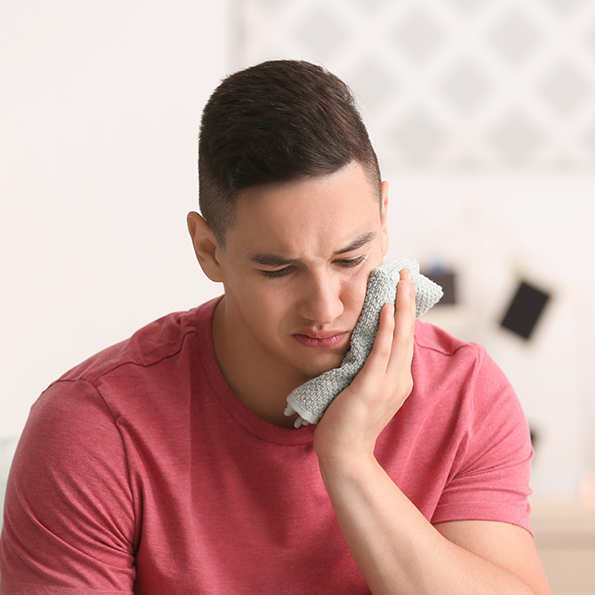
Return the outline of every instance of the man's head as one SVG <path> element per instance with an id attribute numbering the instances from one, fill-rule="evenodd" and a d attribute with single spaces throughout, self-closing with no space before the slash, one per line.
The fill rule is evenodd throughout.
<path id="1" fill-rule="evenodd" d="M 213 340 L 218 362 L 231 388 L 258 413 L 269 396 L 275 401 L 274 411 L 282 413 L 278 399 L 307 379 L 339 365 L 349 346 L 351 333 L 362 309 L 369 273 L 381 264 L 388 247 L 387 218 L 388 184 L 380 180 L 377 160 L 364 125 L 345 84 L 321 68 L 304 62 L 276 61 L 259 65 L 228 77 L 214 93 L 204 110 L 199 151 L 200 199 L 202 214 L 189 213 L 188 225 L 199 264 L 210 279 L 224 284 L 225 294 L 217 306 L 213 320 Z"/>
<path id="2" fill-rule="evenodd" d="M 362 166 L 381 203 L 381 182 L 377 158 L 351 93 L 340 79 L 318 66 L 303 61 L 279 60 L 266 62 L 236 73 L 226 78 L 210 97 L 202 116 L 199 146 L 199 192 L 201 212 L 220 245 L 225 246 L 225 233 L 234 224 L 238 197 L 248 188 L 332 174 L 354 161 Z"/>

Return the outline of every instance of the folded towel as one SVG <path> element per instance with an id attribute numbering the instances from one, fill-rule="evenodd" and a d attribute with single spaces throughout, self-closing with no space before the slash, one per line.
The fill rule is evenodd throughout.
<path id="1" fill-rule="evenodd" d="M 421 316 L 439 301 L 443 294 L 442 288 L 419 272 L 419 264 L 415 259 L 407 257 L 390 261 L 373 270 L 368 281 L 367 291 L 360 317 L 352 333 L 350 349 L 344 358 L 340 367 L 328 371 L 298 387 L 287 398 L 288 406 L 284 414 L 290 416 L 298 412 L 298 417 L 295 423 L 296 428 L 309 423 L 317 423 L 332 400 L 349 385 L 362 367 L 372 348 L 379 325 L 380 311 L 384 304 L 395 301 L 400 269 L 406 268 L 411 271 L 416 294 L 416 317 Z"/>

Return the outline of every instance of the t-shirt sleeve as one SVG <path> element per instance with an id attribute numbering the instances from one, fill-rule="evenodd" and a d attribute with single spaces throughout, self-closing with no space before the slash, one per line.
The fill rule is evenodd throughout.
<path id="1" fill-rule="evenodd" d="M 531 463 L 533 455 L 529 429 L 519 401 L 510 383 L 504 374 L 483 349 L 478 347 L 477 359 L 465 390 L 466 394 L 464 431 L 459 443 L 457 455 L 449 478 L 432 519 L 433 523 L 460 520 L 488 520 L 506 522 L 518 525 L 532 532 L 529 520 L 530 509 L 527 498 L 531 491 L 529 486 Z"/>
<path id="2" fill-rule="evenodd" d="M 135 508 L 124 446 L 116 424 L 102 398 L 89 383 L 80 381 L 59 381 L 51 386 L 34 405 L 16 451 L 8 482 L 2 537 L 0 543 L 1 595 L 132 594 L 135 574 L 134 551 L 136 539 Z"/>

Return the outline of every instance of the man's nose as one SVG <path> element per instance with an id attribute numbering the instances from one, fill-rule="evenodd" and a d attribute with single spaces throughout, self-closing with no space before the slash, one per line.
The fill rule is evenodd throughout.
<path id="1" fill-rule="evenodd" d="M 300 315 L 307 319 L 312 321 L 318 325 L 328 325 L 333 323 L 344 311 L 344 306 L 341 297 L 341 284 L 338 278 L 327 271 L 318 271 L 309 275 L 302 288 L 299 310 Z"/>

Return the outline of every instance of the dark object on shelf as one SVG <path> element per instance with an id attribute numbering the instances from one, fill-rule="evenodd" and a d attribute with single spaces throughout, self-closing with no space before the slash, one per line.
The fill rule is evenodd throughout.
<path id="1" fill-rule="evenodd" d="M 535 287 L 525 281 L 521 281 L 515 294 L 501 322 L 501 326 L 528 340 L 533 332 L 537 323 L 541 316 L 546 305 L 550 298 L 550 294 Z"/>

